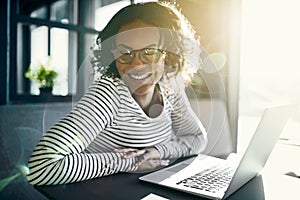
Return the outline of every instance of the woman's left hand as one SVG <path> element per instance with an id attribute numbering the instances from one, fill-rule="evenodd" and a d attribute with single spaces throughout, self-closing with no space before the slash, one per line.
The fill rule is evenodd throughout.
<path id="1" fill-rule="evenodd" d="M 136 165 L 139 166 L 146 162 L 150 161 L 151 160 L 160 160 L 160 154 L 155 147 L 149 147 L 142 149 L 127 148 L 121 149 L 117 149 L 113 152 L 124 153 L 126 154 L 122 157 L 125 159 L 136 157 L 137 161 L 136 160 Z"/>

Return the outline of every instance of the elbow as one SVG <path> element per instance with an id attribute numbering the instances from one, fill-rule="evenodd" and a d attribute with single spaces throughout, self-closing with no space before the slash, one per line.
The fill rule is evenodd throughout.
<path id="1" fill-rule="evenodd" d="M 31 171 L 30 167 L 29 169 L 28 167 L 28 173 L 26 175 L 27 182 L 31 184 L 32 185 L 39 185 L 35 180 L 34 175 Z"/>
<path id="2" fill-rule="evenodd" d="M 53 159 L 38 159 L 31 157 L 29 161 L 28 162 L 28 166 L 26 176 L 27 182 L 35 186 L 47 185 L 51 185 L 51 182 L 53 174 L 51 172 L 53 168 L 57 162 Z"/>
<path id="3" fill-rule="evenodd" d="M 43 169 L 39 169 L 37 172 L 37 167 L 40 165 L 38 164 L 34 167 L 32 162 L 33 161 L 29 160 L 28 165 L 26 176 L 27 182 L 31 184 L 32 185 L 36 185 L 34 186 L 41 185 L 45 185 L 40 183 L 39 184 L 38 177 L 43 176 L 40 172 L 40 171 L 44 171 Z"/>

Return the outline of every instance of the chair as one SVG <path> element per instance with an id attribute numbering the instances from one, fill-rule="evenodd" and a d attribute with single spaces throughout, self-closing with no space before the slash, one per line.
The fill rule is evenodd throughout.
<path id="1" fill-rule="evenodd" d="M 55 123 L 69 112 L 72 106 L 70 103 L 55 103 L 46 105 L 40 104 L 12 105 L 0 106 L 0 143 L 1 147 L 0 152 L 1 163 L 0 168 L 0 199 L 16 199 L 40 200 L 47 199 L 31 185 L 26 181 L 26 174 L 28 171 L 27 163 L 34 148 L 41 138 L 44 132 L 50 128 Z"/>
<path id="2" fill-rule="evenodd" d="M 208 144 L 206 148 L 202 154 L 207 154 L 213 156 L 221 158 L 225 158 L 234 151 L 233 146 L 229 123 L 226 106 L 225 102 L 216 98 L 210 99 L 207 98 L 201 99 L 194 98 L 196 99 L 190 99 L 190 104 L 193 110 L 197 116 L 203 124 L 207 131 L 208 135 Z"/>

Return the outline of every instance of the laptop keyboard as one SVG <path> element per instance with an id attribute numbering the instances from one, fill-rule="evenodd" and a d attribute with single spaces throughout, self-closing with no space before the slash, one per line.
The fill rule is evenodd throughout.
<path id="1" fill-rule="evenodd" d="M 227 164 L 223 164 L 225 165 L 220 165 L 214 166 L 201 172 L 196 174 L 177 183 L 178 185 L 182 185 L 186 187 L 189 187 L 210 192 L 215 193 L 219 191 L 226 190 L 232 178 L 234 171 L 233 167 Z"/>

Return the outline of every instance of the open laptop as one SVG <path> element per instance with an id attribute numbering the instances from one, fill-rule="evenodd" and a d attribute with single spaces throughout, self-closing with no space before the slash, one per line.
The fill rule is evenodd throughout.
<path id="1" fill-rule="evenodd" d="M 277 140 L 285 125 L 295 108 L 292 104 L 291 105 L 283 106 L 268 108 L 264 111 L 260 122 L 246 150 L 242 156 L 234 156 L 230 155 L 226 160 L 206 155 L 198 155 L 195 159 L 194 157 L 166 168 L 151 173 L 138 178 L 141 180 L 165 186 L 211 199 L 225 199 L 241 187 L 251 179 L 257 175 L 264 166 L 271 152 L 275 145 Z"/>

